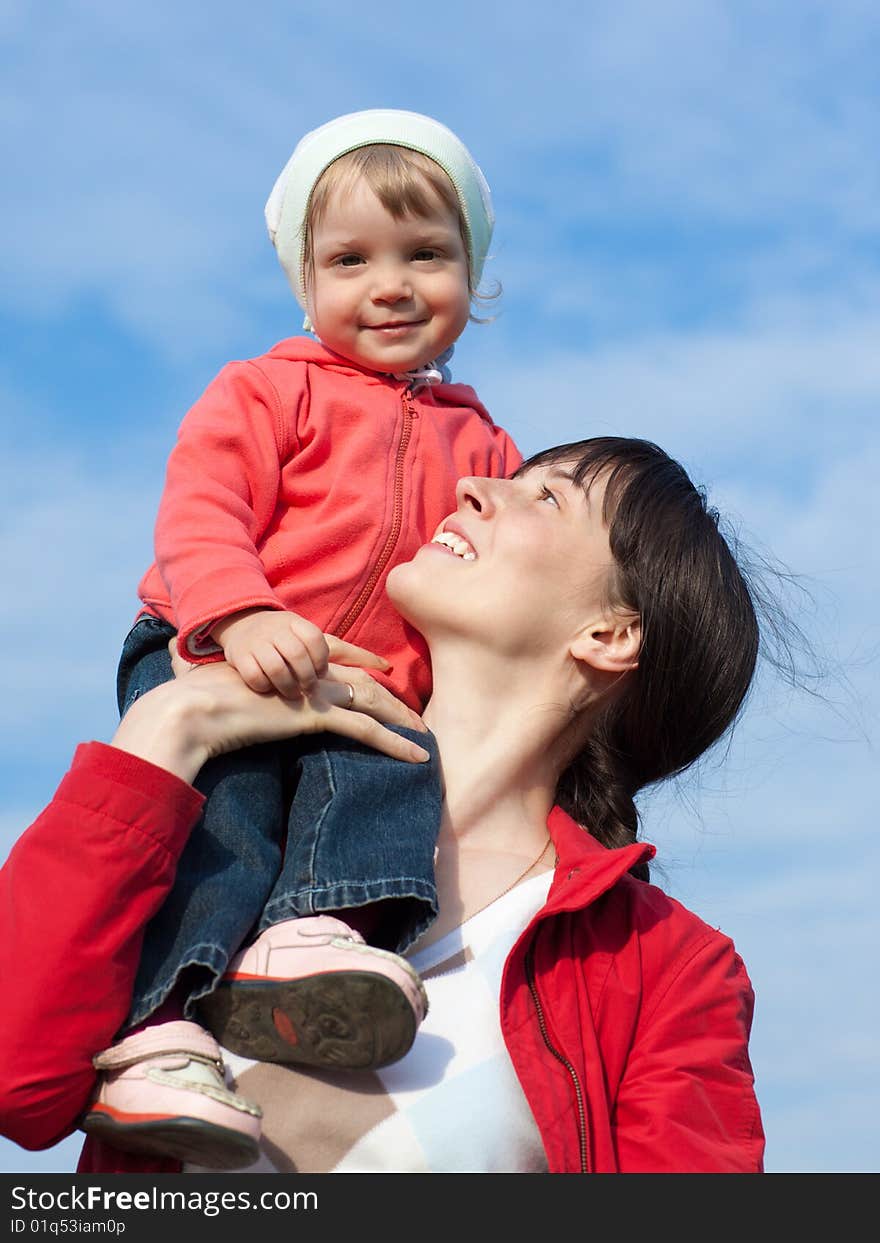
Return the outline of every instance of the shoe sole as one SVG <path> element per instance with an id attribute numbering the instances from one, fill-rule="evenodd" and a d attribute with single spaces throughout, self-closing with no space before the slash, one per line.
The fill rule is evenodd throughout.
<path id="1" fill-rule="evenodd" d="M 94 1111 L 85 1115 L 80 1124 L 81 1130 L 117 1148 L 130 1153 L 169 1158 L 218 1170 L 232 1170 L 253 1164 L 260 1155 L 259 1145 L 249 1136 L 188 1116 L 127 1123 L 101 1111 Z"/>
<path id="2" fill-rule="evenodd" d="M 412 1005 L 403 990 L 389 978 L 369 972 L 343 971 L 292 980 L 226 980 L 199 1003 L 200 1016 L 219 1044 L 229 1051 L 254 1060 L 327 1069 L 376 1069 L 396 1061 L 407 1053 L 416 1037 L 417 1024 Z"/>

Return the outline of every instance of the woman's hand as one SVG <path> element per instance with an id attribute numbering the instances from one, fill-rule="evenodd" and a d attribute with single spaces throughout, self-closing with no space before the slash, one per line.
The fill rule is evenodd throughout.
<path id="1" fill-rule="evenodd" d="M 358 665 L 379 660 L 364 650 L 328 635 L 331 659 L 326 677 L 319 679 L 310 695 L 288 700 L 274 692 L 258 693 L 249 688 L 238 673 L 225 661 L 194 666 L 176 656 L 173 640 L 170 646 L 176 678 L 137 699 L 123 718 L 111 742 L 114 746 L 147 760 L 191 782 L 207 759 L 253 744 L 326 731 L 357 740 L 389 756 L 409 762 L 423 762 L 429 758 L 426 751 L 385 727 L 385 723 L 425 731 L 422 719 L 376 681 Z"/>

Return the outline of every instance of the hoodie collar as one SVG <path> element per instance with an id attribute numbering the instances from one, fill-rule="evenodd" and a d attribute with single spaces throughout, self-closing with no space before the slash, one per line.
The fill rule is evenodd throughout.
<path id="1" fill-rule="evenodd" d="M 358 364 L 328 349 L 320 340 L 311 337 L 299 336 L 285 339 L 277 343 L 269 352 L 271 356 L 293 361 L 319 364 L 350 373 L 359 374 L 373 378 L 380 382 L 391 380 L 405 383 L 415 388 L 452 383 L 449 364 L 454 352 L 453 346 L 423 367 L 402 373 L 384 373 Z"/>

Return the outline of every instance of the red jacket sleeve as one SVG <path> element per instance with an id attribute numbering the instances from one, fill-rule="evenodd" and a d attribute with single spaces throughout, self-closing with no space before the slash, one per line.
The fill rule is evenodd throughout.
<path id="1" fill-rule="evenodd" d="M 742 962 L 729 939 L 713 932 L 672 970 L 640 1022 L 618 1094 L 613 1122 L 620 1172 L 651 1173 L 761 1173 L 763 1165 L 764 1136 L 748 1051 L 754 999 L 751 985 Z"/>
<path id="2" fill-rule="evenodd" d="M 92 1056 L 111 1043 L 127 1013 L 145 925 L 160 906 L 172 884 L 177 860 L 205 800 L 195 789 L 163 770 L 103 743 L 81 744 L 51 803 L 17 842 L 0 873 L 0 978 L 3 982 L 3 1016 L 0 1030 L 0 1125 L 5 1136 L 29 1150 L 50 1147 L 72 1131 L 93 1086 Z"/>
<path id="3" fill-rule="evenodd" d="M 284 608 L 267 581 L 256 545 L 272 518 L 278 498 L 281 463 L 295 447 L 292 442 L 298 413 L 294 408 L 285 414 L 279 394 L 260 368 L 250 362 L 228 363 L 183 419 L 167 467 L 165 484 L 155 527 L 156 564 L 168 590 L 177 624 L 182 655 L 199 655 L 199 648 L 188 641 L 229 614 L 249 607 Z"/>

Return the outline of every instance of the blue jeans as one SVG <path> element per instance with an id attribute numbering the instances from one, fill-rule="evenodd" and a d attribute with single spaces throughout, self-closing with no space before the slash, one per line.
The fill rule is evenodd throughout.
<path id="1" fill-rule="evenodd" d="M 438 908 L 432 861 L 442 802 L 436 743 L 432 735 L 393 726 L 431 752 L 431 761 L 419 765 L 392 759 L 351 740 L 327 733 L 299 739 L 257 745 L 208 761 L 194 783 L 208 800 L 181 856 L 171 893 L 147 927 L 127 1028 L 146 1019 L 177 986 L 188 1018 L 193 1015 L 198 998 L 211 992 L 237 950 L 260 931 L 286 919 L 378 903 L 379 922 L 370 942 L 401 953 L 434 920 Z M 142 693 L 173 677 L 167 643 L 176 631 L 160 619 L 145 616 L 136 623 L 125 640 L 118 670 L 117 695 L 121 716 Z"/>

